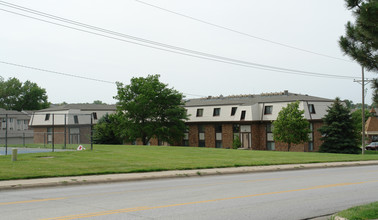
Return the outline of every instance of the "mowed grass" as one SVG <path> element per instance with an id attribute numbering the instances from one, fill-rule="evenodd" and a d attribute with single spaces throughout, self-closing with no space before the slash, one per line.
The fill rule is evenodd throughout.
<path id="1" fill-rule="evenodd" d="M 374 219 L 378 219 L 378 202 L 374 202 L 369 204 L 355 207 L 342 211 L 336 214 L 338 216 L 345 218 L 349 220 L 363 220 Z"/>
<path id="2" fill-rule="evenodd" d="M 11 155 L 4 156 L 0 156 L 0 180 L 20 179 L 50 177 L 102 174 L 141 172 L 172 170 L 194 169 L 228 167 L 288 164 L 329 162 L 346 161 L 378 160 L 378 153 L 370 152 L 364 155 L 329 154 L 323 153 L 278 152 L 270 151 L 262 151 L 219 149 L 191 147 L 136 146 L 102 145 L 94 145 L 94 150 L 76 151 L 23 154 L 18 155 L 17 161 L 11 162 Z"/>

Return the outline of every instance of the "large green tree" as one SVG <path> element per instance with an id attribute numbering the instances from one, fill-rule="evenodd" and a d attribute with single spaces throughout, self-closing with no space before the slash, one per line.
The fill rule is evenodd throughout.
<path id="1" fill-rule="evenodd" d="M 40 87 L 35 83 L 28 81 L 24 83 L 20 82 L 17 78 L 10 78 L 6 81 L 0 76 L 0 107 L 9 110 L 15 110 L 19 111 L 24 110 L 38 110 L 49 107 L 50 104 L 47 99 L 46 90 Z"/>
<path id="2" fill-rule="evenodd" d="M 274 140 L 280 142 L 287 143 L 289 152 L 292 144 L 298 144 L 310 141 L 309 140 L 309 133 L 311 132 L 309 122 L 304 118 L 303 113 L 304 115 L 304 110 L 299 110 L 299 101 L 290 103 L 280 111 L 278 115 L 277 120 L 273 122 L 273 136 Z"/>
<path id="3" fill-rule="evenodd" d="M 327 109 L 327 113 L 323 119 L 324 124 L 319 130 L 322 135 L 321 139 L 323 142 L 320 148 L 320 152 L 339 153 L 351 153 L 356 154 L 360 152 L 360 148 L 358 146 L 358 135 L 356 131 L 356 126 L 349 109 L 343 105 L 339 98 L 336 98 L 333 104 Z"/>
<path id="4" fill-rule="evenodd" d="M 364 67 L 368 70 L 378 72 L 378 0 L 345 0 L 347 8 L 352 11 L 356 19 L 354 23 L 348 22 L 346 25 L 346 31 L 345 36 L 341 36 L 339 42 L 340 47 L 345 53 Z"/>
<path id="5" fill-rule="evenodd" d="M 116 114 L 105 114 L 104 116 L 99 119 L 97 123 L 94 127 L 94 132 L 93 139 L 96 144 L 122 144 L 122 139 L 119 134 L 118 128 L 119 120 Z"/>
<path id="6" fill-rule="evenodd" d="M 118 100 L 117 107 L 117 113 L 120 119 L 120 130 L 122 137 L 129 141 L 133 141 L 137 139 L 141 139 L 144 145 L 148 144 L 149 140 L 154 137 L 162 141 L 166 141 L 172 144 L 181 141 L 186 129 L 184 121 L 187 117 L 182 94 L 175 90 L 167 87 L 167 85 L 159 81 L 159 75 L 150 75 L 144 79 L 144 77 L 132 78 L 129 85 L 124 85 L 117 81 L 117 94 L 114 98 Z"/>

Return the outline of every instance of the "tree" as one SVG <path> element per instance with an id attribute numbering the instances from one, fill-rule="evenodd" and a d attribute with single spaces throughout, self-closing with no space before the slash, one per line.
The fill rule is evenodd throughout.
<path id="1" fill-rule="evenodd" d="M 346 104 L 346 106 L 349 108 L 347 109 L 351 109 L 355 108 L 356 105 L 354 104 L 352 100 L 345 99 L 345 100 L 342 101 Z"/>
<path id="2" fill-rule="evenodd" d="M 339 153 L 352 153 L 357 154 L 360 150 L 358 146 L 358 141 L 355 122 L 352 117 L 349 109 L 343 105 L 338 97 L 334 102 L 328 109 L 326 114 L 323 119 L 324 124 L 319 130 L 322 135 L 322 139 L 323 143 L 320 147 L 320 152 Z"/>
<path id="3" fill-rule="evenodd" d="M 373 71 L 378 72 L 378 4 L 378 0 L 345 0 L 348 9 L 352 11 L 356 19 L 355 23 L 348 22 L 346 25 L 346 32 L 345 36 L 341 36 L 339 40 L 339 44 L 342 50 L 348 55 L 355 60 L 362 66 L 369 70 Z"/>
<path id="4" fill-rule="evenodd" d="M 102 104 L 106 105 L 106 103 L 104 103 L 100 100 L 97 100 L 93 101 L 93 104 Z"/>
<path id="5" fill-rule="evenodd" d="M 19 111 L 24 110 L 38 110 L 49 107 L 50 103 L 47 100 L 46 90 L 40 87 L 35 83 L 28 81 L 21 83 L 18 79 L 14 78 L 9 78 L 6 82 L 0 76 L 0 107 L 9 110 L 15 110 Z"/>
<path id="6" fill-rule="evenodd" d="M 378 106 L 378 79 L 375 79 L 372 83 L 371 89 L 372 87 L 373 91 L 373 94 L 372 99 L 373 103 L 372 105 L 374 106 Z"/>
<path id="7" fill-rule="evenodd" d="M 139 138 L 143 141 L 143 145 L 147 145 L 150 139 L 154 137 L 162 141 L 166 141 L 172 144 L 180 141 L 184 135 L 186 128 L 184 121 L 187 119 L 186 111 L 184 107 L 183 95 L 174 89 L 167 88 L 167 85 L 160 82 L 159 75 L 150 75 L 147 77 L 132 78 L 130 84 L 125 86 L 121 83 L 117 81 L 117 94 L 114 98 L 118 100 L 117 107 L 117 113 L 120 118 L 120 125 L 121 135 L 128 141 L 133 141 Z"/>
<path id="8" fill-rule="evenodd" d="M 358 134 L 362 134 L 362 109 L 358 109 L 351 113 L 351 117 L 352 117 L 355 128 L 355 130 L 357 134 L 358 141 L 358 142 L 362 142 L 361 141 L 362 136 Z M 368 111 L 370 110 L 365 110 L 365 123 L 369 117 L 373 115 Z"/>
<path id="9" fill-rule="evenodd" d="M 299 110 L 299 101 L 297 101 L 289 104 L 280 111 L 278 115 L 277 120 L 273 122 L 273 137 L 275 141 L 279 141 L 285 143 L 287 143 L 288 147 L 289 152 L 292 144 L 298 144 L 303 143 L 309 141 L 310 125 L 308 121 L 303 117 L 304 110 Z"/>
<path id="10" fill-rule="evenodd" d="M 105 114 L 104 116 L 99 119 L 97 124 L 94 127 L 94 133 L 93 138 L 95 143 L 98 144 L 122 144 L 122 138 L 121 138 L 117 129 L 119 122 L 119 118 L 118 120 L 117 115 L 113 114 L 109 115 L 110 114 Z"/>

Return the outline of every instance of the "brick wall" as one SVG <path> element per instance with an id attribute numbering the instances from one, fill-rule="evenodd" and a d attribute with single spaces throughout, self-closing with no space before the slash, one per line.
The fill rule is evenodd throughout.
<path id="1" fill-rule="evenodd" d="M 313 124 L 314 136 L 313 134 L 314 146 L 314 151 L 319 151 L 320 145 L 324 142 L 319 139 L 323 136 L 321 134 L 318 130 L 319 128 L 323 126 L 323 122 L 319 121 L 321 122 L 314 122 Z"/>
<path id="2" fill-rule="evenodd" d="M 209 124 L 211 125 L 205 125 L 205 146 L 211 148 L 215 148 L 216 143 L 214 142 L 216 141 L 215 138 L 215 128 L 213 124 Z"/>
<path id="3" fill-rule="evenodd" d="M 222 124 L 222 140 L 223 148 L 232 148 L 233 140 L 233 125 L 231 124 Z"/>
<path id="4" fill-rule="evenodd" d="M 255 150 L 266 150 L 266 124 L 264 123 L 262 123 L 258 122 L 260 123 L 255 123 L 251 125 L 252 141 L 252 149 Z"/>
<path id="5" fill-rule="evenodd" d="M 189 125 L 189 146 L 197 147 L 199 146 L 198 144 L 199 140 L 198 133 L 198 126 L 196 124 L 193 124 Z"/>

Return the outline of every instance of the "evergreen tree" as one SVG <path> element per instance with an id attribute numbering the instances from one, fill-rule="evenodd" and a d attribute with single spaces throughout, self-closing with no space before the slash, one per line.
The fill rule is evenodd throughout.
<path id="1" fill-rule="evenodd" d="M 298 144 L 310 141 L 309 140 L 309 133 L 311 132 L 309 123 L 303 116 L 305 110 L 299 110 L 299 101 L 296 101 L 287 105 L 287 107 L 284 107 L 279 113 L 276 121 L 273 122 L 273 136 L 275 141 L 279 141 L 288 144 L 288 150 L 289 152 L 292 144 Z"/>
<path id="2" fill-rule="evenodd" d="M 355 60 L 362 66 L 369 70 L 373 71 L 378 72 L 378 4 L 378 0 L 345 0 L 348 9 L 352 10 L 353 14 L 357 18 L 354 24 L 349 21 L 346 25 L 346 32 L 345 36 L 340 36 L 339 44 L 342 50 L 348 55 Z"/>
<path id="3" fill-rule="evenodd" d="M 349 109 L 343 105 L 339 98 L 336 98 L 332 106 L 328 108 L 327 113 L 323 119 L 324 124 L 319 130 L 323 137 L 320 139 L 324 142 L 320 147 L 320 152 L 337 153 L 342 153 L 357 154 L 360 152 L 360 148 L 358 146 L 358 138 L 356 130 L 355 123 L 352 117 Z"/>

